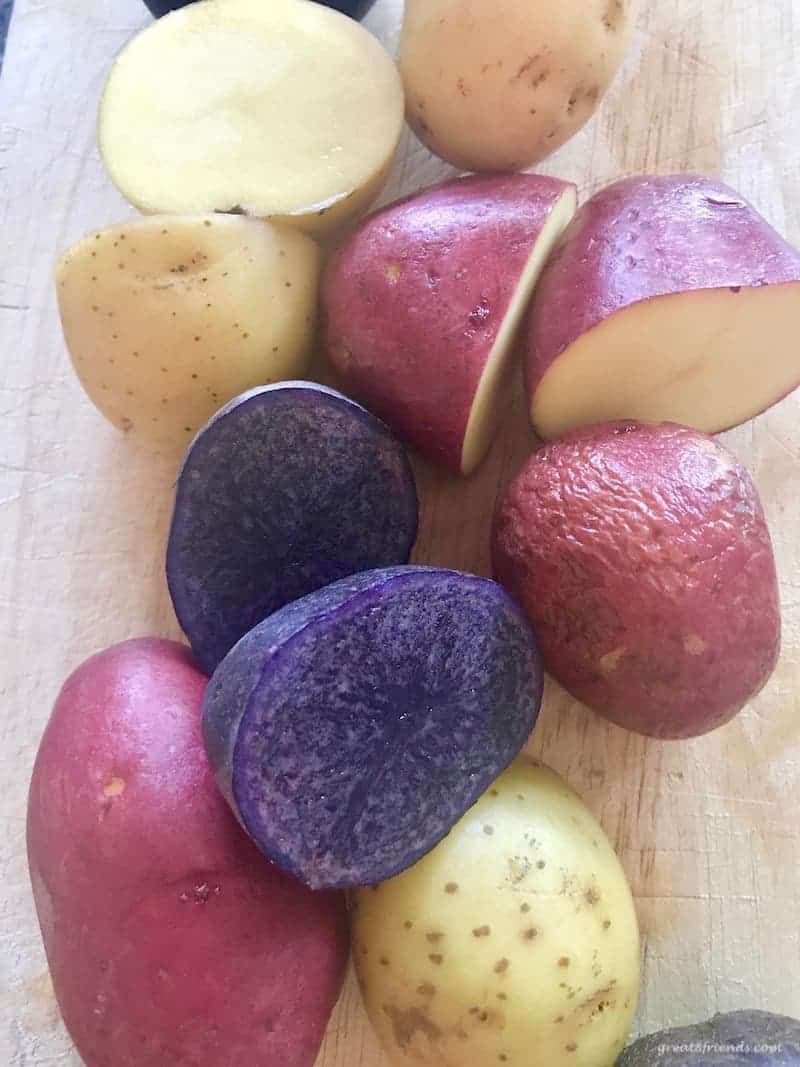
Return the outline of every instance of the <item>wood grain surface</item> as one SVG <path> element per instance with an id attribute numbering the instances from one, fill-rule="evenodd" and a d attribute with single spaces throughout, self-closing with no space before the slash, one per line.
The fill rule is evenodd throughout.
<path id="1" fill-rule="evenodd" d="M 147 633 L 178 636 L 163 577 L 163 549 L 176 461 L 154 458 L 106 425 L 82 394 L 68 364 L 55 309 L 51 267 L 57 253 L 82 233 L 133 214 L 104 176 L 95 145 L 94 112 L 105 74 L 116 51 L 149 17 L 137 0 L 17 0 L 0 89 L 0 566 L 2 688 L 0 799 L 0 1065 L 79 1065 L 57 1014 L 30 897 L 24 853 L 25 793 L 37 742 L 62 679 L 88 654 L 116 640 Z M 784 649 L 778 670 L 768 687 L 736 721 L 709 737 L 686 743 L 654 743 L 606 725 L 551 684 L 531 749 L 568 777 L 597 813 L 620 852 L 635 890 L 643 935 L 644 979 L 638 1029 L 688 1022 L 722 1008 L 756 1007 L 800 1015 L 800 708 L 800 394 L 725 437 L 760 484 L 776 545 L 783 597 Z M 643 171 L 722 174 L 796 243 L 800 243 L 800 7 L 798 0 L 645 0 L 629 60 L 595 120 L 541 169 L 578 181 L 583 196 L 619 176 Z M 532 445 L 519 392 L 502 434 L 479 474 L 464 483 L 418 465 L 424 512 L 416 559 L 488 573 L 487 527 L 495 493 Z M 319 1067 L 386 1067 L 350 982 L 331 1024 Z M 384 200 L 451 173 L 408 135 Z M 400 23 L 401 0 L 379 0 L 366 24 L 394 48 Z"/>

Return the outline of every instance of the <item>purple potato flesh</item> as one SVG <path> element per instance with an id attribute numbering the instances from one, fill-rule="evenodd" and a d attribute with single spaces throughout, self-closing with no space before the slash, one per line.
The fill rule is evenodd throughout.
<path id="1" fill-rule="evenodd" d="M 416 537 L 418 509 L 414 476 L 403 447 L 386 426 L 359 405 L 329 388 L 306 382 L 289 382 L 255 389 L 231 401 L 206 424 L 190 447 L 179 476 L 167 552 L 167 579 L 175 611 L 200 666 L 210 674 L 238 640 L 273 611 L 325 585 L 357 572 L 407 562 Z"/>
<path id="2" fill-rule="evenodd" d="M 315 889 L 374 885 L 411 865 L 435 845 L 519 752 L 534 726 L 541 703 L 543 676 L 535 635 L 514 601 L 493 581 L 433 567 L 406 566 L 383 569 L 345 579 L 295 602 L 265 620 L 237 644 L 213 675 L 204 700 L 203 723 L 206 746 L 222 790 L 247 832 L 271 860 Z"/>

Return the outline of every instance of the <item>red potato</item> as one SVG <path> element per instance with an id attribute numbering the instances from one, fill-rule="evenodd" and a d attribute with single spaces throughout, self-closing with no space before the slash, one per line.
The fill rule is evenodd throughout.
<path id="1" fill-rule="evenodd" d="M 171 642 L 143 639 L 117 645 L 89 659 L 65 683 L 41 743 L 34 770 L 28 809 L 28 847 L 32 886 L 54 985 L 64 1020 L 87 1067 L 225 1067 L 250 1063 L 263 1067 L 311 1067 L 328 1018 L 338 995 L 347 958 L 347 926 L 340 895 L 313 893 L 267 864 L 238 826 L 216 786 L 201 740 L 200 707 L 206 683 L 184 647 Z"/>
<path id="2" fill-rule="evenodd" d="M 679 422 L 713 433 L 745 421 L 777 402 L 800 383 L 796 338 L 800 329 L 800 255 L 740 196 L 724 184 L 704 178 L 677 176 L 626 179 L 606 188 L 582 206 L 542 274 L 531 309 L 527 332 L 526 375 L 533 423 L 540 436 L 549 440 L 575 427 L 620 418 Z"/>
<path id="3" fill-rule="evenodd" d="M 518 329 L 546 257 L 576 209 L 576 190 L 572 184 L 539 175 L 498 175 L 452 180 L 372 214 L 332 259 L 322 282 L 326 350 L 347 388 L 429 458 L 465 475 L 471 472 L 487 452 L 501 413 L 504 380 Z"/>
<path id="4" fill-rule="evenodd" d="M 780 617 L 776 571 L 770 538 L 758 494 L 747 472 L 714 439 L 686 427 L 619 422 L 576 431 L 535 453 L 498 501 L 493 530 L 494 573 L 524 608 L 538 636 L 546 668 L 574 696 L 619 725 L 662 739 L 701 735 L 728 721 L 764 686 L 774 668 L 780 649 Z"/>

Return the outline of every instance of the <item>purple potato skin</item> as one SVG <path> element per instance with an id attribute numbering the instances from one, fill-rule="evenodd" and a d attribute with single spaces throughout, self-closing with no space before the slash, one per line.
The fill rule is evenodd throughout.
<path id="1" fill-rule="evenodd" d="M 309 382 L 286 382 L 251 390 L 228 403 L 201 429 L 188 451 L 178 478 L 166 560 L 167 580 L 175 611 L 200 667 L 209 675 L 239 639 L 270 613 L 317 589 L 356 572 L 407 562 L 417 535 L 418 507 L 414 476 L 405 451 L 389 429 L 361 406 L 331 389 Z"/>
<path id="2" fill-rule="evenodd" d="M 376 0 L 320 0 L 318 1 L 353 18 L 359 19 L 363 18 L 373 5 Z M 145 0 L 146 5 L 154 17 L 158 18 L 173 10 L 186 6 L 194 0 Z M 266 4 L 270 0 L 264 0 Z"/>
<path id="3" fill-rule="evenodd" d="M 535 635 L 514 601 L 493 581 L 433 567 L 406 566 L 358 574 L 305 597 L 269 617 L 236 645 L 211 678 L 203 705 L 203 737 L 221 789 L 246 830 L 268 858 L 315 889 L 373 885 L 405 869 L 435 846 L 519 752 L 534 726 L 542 699 L 543 674 Z"/>
<path id="4" fill-rule="evenodd" d="M 577 339 L 615 313 L 632 304 L 668 294 L 704 289 L 747 288 L 800 281 L 800 253 L 785 241 L 748 202 L 726 184 L 703 177 L 678 175 L 622 179 L 602 190 L 579 208 L 544 270 L 538 283 L 527 324 L 526 383 L 530 399 L 550 366 Z"/>
<path id="5" fill-rule="evenodd" d="M 800 1020 L 761 1011 L 739 1011 L 715 1016 L 709 1021 L 686 1027 L 662 1031 L 643 1038 L 631 1045 L 617 1061 L 617 1067 L 800 1067 Z M 694 1051 L 687 1051 L 687 1047 L 697 1046 Z"/>

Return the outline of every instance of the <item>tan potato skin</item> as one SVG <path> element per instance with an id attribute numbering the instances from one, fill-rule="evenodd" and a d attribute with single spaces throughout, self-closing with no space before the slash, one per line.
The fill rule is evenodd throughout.
<path id="1" fill-rule="evenodd" d="M 55 275 L 63 333 L 76 373 L 92 402 L 114 425 L 158 450 L 177 451 L 186 447 L 197 430 L 224 403 L 251 387 L 304 376 L 315 328 L 320 255 L 313 240 L 295 231 L 248 218 L 213 215 L 156 216 L 128 221 L 84 237 L 62 256 Z"/>
<path id="2" fill-rule="evenodd" d="M 625 1042 L 636 1005 L 639 977 L 639 937 L 631 894 L 620 864 L 600 826 L 573 791 L 554 772 L 523 757 L 513 763 L 437 847 L 411 869 L 377 887 L 360 890 L 353 898 L 353 955 L 367 1011 L 393 1065 L 432 1067 L 611 1067 Z"/>
<path id="3" fill-rule="evenodd" d="M 561 146 L 590 119 L 622 62 L 633 25 L 638 0 L 562 0 L 558 4 L 537 0 L 407 0 L 400 50 L 400 68 L 406 90 L 408 123 L 434 153 L 456 166 L 473 171 L 519 170 L 538 162 Z"/>

